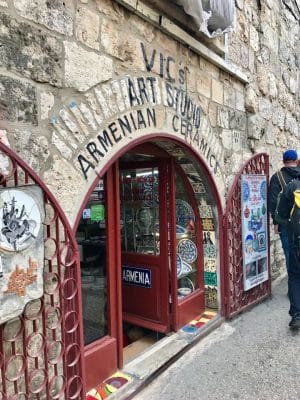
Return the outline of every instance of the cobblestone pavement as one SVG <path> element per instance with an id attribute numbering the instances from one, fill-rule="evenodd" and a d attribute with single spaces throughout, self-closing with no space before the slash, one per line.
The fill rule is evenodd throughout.
<path id="1" fill-rule="evenodd" d="M 288 326 L 290 318 L 288 314 L 287 281 L 286 277 L 273 284 L 272 297 L 231 321 L 225 323 L 197 344 L 148 385 L 144 390 L 135 396 L 133 400 L 232 400 L 236 399 L 245 400 L 300 400 L 300 331 L 291 331 Z"/>

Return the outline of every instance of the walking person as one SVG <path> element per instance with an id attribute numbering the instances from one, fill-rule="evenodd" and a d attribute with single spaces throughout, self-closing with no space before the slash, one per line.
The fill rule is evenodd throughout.
<path id="1" fill-rule="evenodd" d="M 300 172 L 300 168 L 298 166 L 298 155 L 296 150 L 290 149 L 283 152 L 283 162 L 284 166 L 279 170 L 274 173 L 271 178 L 269 187 L 268 196 L 269 211 L 270 211 L 274 226 L 274 233 L 280 235 L 281 242 L 285 257 L 286 264 L 286 268 L 288 269 L 289 263 L 289 249 L 288 232 L 288 228 L 286 223 L 279 223 L 276 219 L 276 214 L 275 214 L 277 203 L 278 195 L 284 188 L 289 182 L 296 178 Z"/>
<path id="2" fill-rule="evenodd" d="M 278 207 L 278 213 L 283 218 L 287 218 L 289 221 L 287 225 L 288 238 L 289 254 L 288 277 L 288 293 L 290 304 L 289 314 L 292 318 L 289 324 L 290 327 L 296 329 L 300 329 L 300 170 L 297 177 L 286 186 L 281 196 Z"/>

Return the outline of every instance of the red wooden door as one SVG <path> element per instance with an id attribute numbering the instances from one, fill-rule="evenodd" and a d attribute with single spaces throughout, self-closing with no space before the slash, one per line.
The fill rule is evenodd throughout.
<path id="1" fill-rule="evenodd" d="M 82 292 L 83 322 L 85 352 L 84 356 L 86 376 L 86 389 L 91 389 L 117 370 L 118 365 L 122 365 L 122 359 L 118 360 L 118 355 L 123 356 L 118 347 L 121 341 L 121 326 L 120 301 L 117 295 L 121 292 L 120 279 L 120 256 L 119 235 L 116 228 L 119 224 L 118 172 L 118 167 L 115 163 L 101 180 L 100 179 L 88 199 L 80 219 L 76 236 L 80 251 Z"/>
<path id="2" fill-rule="evenodd" d="M 204 272 L 203 259 L 202 225 L 198 207 L 192 187 L 186 174 L 179 165 L 172 163 L 170 176 L 172 176 L 170 187 L 171 231 L 172 284 L 173 324 L 175 330 L 177 330 L 191 320 L 202 313 L 205 308 Z"/>
<path id="3" fill-rule="evenodd" d="M 123 320 L 130 323 L 160 332 L 168 332 L 170 327 L 169 316 L 169 268 L 168 235 L 167 192 L 169 183 L 167 178 L 168 170 L 166 160 L 153 161 L 149 162 L 128 163 L 120 169 L 121 236 L 122 256 L 122 286 Z"/>

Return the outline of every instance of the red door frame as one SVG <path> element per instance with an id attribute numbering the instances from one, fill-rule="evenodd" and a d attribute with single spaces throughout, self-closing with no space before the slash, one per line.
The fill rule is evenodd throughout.
<path id="1" fill-rule="evenodd" d="M 104 176 L 113 166 L 123 154 L 130 151 L 140 145 L 148 145 L 153 148 L 151 141 L 167 140 L 176 143 L 189 151 L 201 166 L 208 180 L 217 209 L 218 216 L 218 220 L 221 221 L 223 216 L 222 202 L 215 182 L 211 172 L 203 158 L 199 154 L 195 152 L 192 146 L 188 145 L 184 139 L 170 137 L 170 134 L 164 133 L 150 133 L 133 140 L 118 151 L 115 154 L 96 174 L 96 176 L 85 196 L 73 226 L 73 232 L 76 233 L 83 210 L 91 194 L 99 180 L 99 178 Z M 224 257 L 223 253 L 224 249 L 223 227 L 221 223 L 219 223 L 218 230 L 220 249 L 219 257 L 220 263 L 220 283 L 219 287 L 221 292 L 221 304 L 220 313 L 223 317 L 225 314 L 225 289 L 224 266 Z M 118 340 L 118 352 L 120 361 L 118 366 L 122 368 L 122 357 L 123 351 L 122 340 L 122 318 L 121 313 L 118 313 L 116 317 L 116 336 Z M 116 283 L 115 304 L 119 307 L 121 307 L 121 271 L 119 271 L 119 277 Z M 118 183 L 117 171 L 113 169 L 114 181 L 117 185 Z M 120 244 L 120 233 L 115 231 L 115 238 Z M 165 151 L 156 147 L 159 155 L 167 154 Z M 121 259 L 115 261 L 121 266 Z M 114 186 L 114 192 L 117 193 L 117 188 Z M 119 215 L 119 211 L 115 210 L 116 215 Z"/>

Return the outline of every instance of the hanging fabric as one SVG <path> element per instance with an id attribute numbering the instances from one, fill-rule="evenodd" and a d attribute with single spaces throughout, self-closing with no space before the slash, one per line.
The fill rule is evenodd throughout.
<path id="1" fill-rule="evenodd" d="M 235 5 L 234 7 L 234 0 L 176 0 L 177 4 L 182 6 L 186 14 L 192 16 L 200 31 L 210 37 L 214 37 L 230 31 L 233 29 Z"/>

